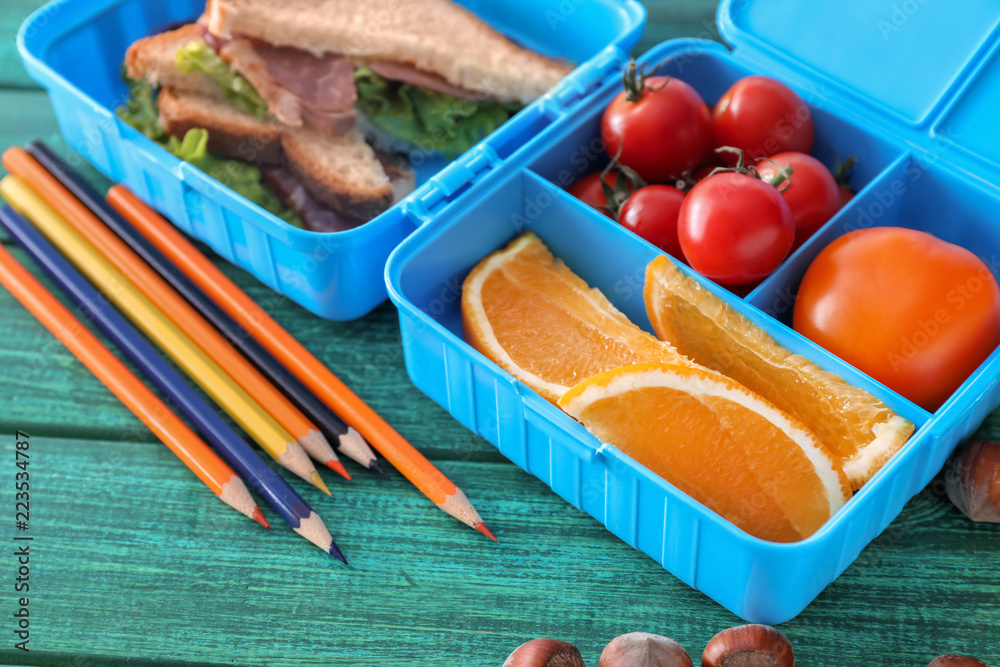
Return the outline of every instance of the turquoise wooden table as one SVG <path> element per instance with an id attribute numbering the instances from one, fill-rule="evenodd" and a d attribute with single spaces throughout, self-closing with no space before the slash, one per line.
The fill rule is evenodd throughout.
<path id="1" fill-rule="evenodd" d="M 291 478 L 290 483 L 323 515 L 352 566 L 344 567 L 277 523 L 267 532 L 222 505 L 95 379 L 5 291 L 0 290 L 0 481 L 4 507 L 0 569 L 0 663 L 31 665 L 252 665 L 499 666 L 514 647 L 532 637 L 549 636 L 574 642 L 592 667 L 605 643 L 620 633 L 645 630 L 676 638 L 697 658 L 712 634 L 741 621 L 579 512 L 459 425 L 410 384 L 404 368 L 395 311 L 388 303 L 360 321 L 339 324 L 319 320 L 224 262 L 219 265 L 359 394 L 464 489 L 500 540 L 496 545 L 437 510 L 397 473 L 388 482 L 352 466 L 353 483 L 329 476 L 332 499 Z M 971 524 L 946 500 L 939 478 L 909 503 L 899 518 L 802 615 L 783 626 L 802 665 L 880 665 L 924 667 L 938 653 L 964 652 L 1000 666 L 1000 527 Z M 3 0 L 0 15 L 0 149 L 39 137 L 62 147 L 47 97 L 30 82 L 18 63 L 14 41 L 16 27 L 40 0 Z M 30 653 L 15 649 L 16 562 L 14 541 L 14 438 L 17 429 L 31 436 Z M 712 34 L 712 0 L 649 1 L 650 28 L 640 50 L 669 37 Z M 979 436 L 1000 436 L 1000 415 L 993 414 Z M 150 483 L 155 495 L 136 497 L 135 483 Z"/>

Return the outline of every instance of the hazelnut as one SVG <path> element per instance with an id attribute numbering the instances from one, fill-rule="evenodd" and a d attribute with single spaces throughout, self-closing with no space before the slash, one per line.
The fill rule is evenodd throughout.
<path id="1" fill-rule="evenodd" d="M 503 667 L 585 667 L 582 657 L 578 649 L 570 643 L 548 638 L 539 638 L 528 641 L 517 648 L 511 653 L 503 664 Z"/>
<path id="2" fill-rule="evenodd" d="M 635 632 L 618 636 L 607 645 L 600 656 L 599 667 L 692 667 L 691 658 L 684 648 L 676 641 L 659 635 L 640 632 Z"/>
<path id="3" fill-rule="evenodd" d="M 792 647 L 785 635 L 774 628 L 764 625 L 751 624 L 730 628 L 715 635 L 706 647 L 702 657 L 702 667 L 794 667 L 795 663 Z"/>
<path id="4" fill-rule="evenodd" d="M 954 654 L 947 654 L 939 656 L 929 663 L 928 667 L 989 667 L 984 662 L 972 657 Z"/>
<path id="5" fill-rule="evenodd" d="M 961 448 L 948 468 L 945 477 L 946 492 L 950 500 L 970 519 L 977 522 L 1000 523 L 1000 444 L 989 441 L 977 441 L 968 443 Z"/>

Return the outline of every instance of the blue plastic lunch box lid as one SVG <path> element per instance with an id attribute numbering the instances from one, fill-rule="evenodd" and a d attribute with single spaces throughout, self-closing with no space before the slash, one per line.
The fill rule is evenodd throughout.
<path id="1" fill-rule="evenodd" d="M 959 4 L 928 0 L 839 0 L 835 2 L 803 2 L 796 0 L 721 0 L 717 15 L 720 33 L 745 62 L 762 64 L 798 89 L 806 100 L 833 109 L 858 125 L 901 142 L 930 162 L 945 161 L 985 181 L 978 185 L 997 184 L 1000 167 L 1000 133 L 995 130 L 995 99 L 1000 102 L 1000 62 L 997 58 L 1000 11 L 992 0 L 968 0 Z"/>

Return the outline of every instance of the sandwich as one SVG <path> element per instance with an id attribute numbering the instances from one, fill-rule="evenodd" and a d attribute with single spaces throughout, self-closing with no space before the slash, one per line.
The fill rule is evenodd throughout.
<path id="1" fill-rule="evenodd" d="M 349 228 L 377 216 L 414 187 L 414 177 L 406 158 L 439 154 L 450 157 L 464 152 L 558 82 L 569 70 L 567 65 L 520 47 L 452 0 L 296 0 L 210 0 L 198 22 L 136 41 L 128 50 L 124 67 L 134 95 L 120 115 L 179 155 L 181 145 L 202 160 L 248 163 L 260 171 L 235 180 L 244 184 L 257 174 L 260 183 L 293 210 L 294 216 L 268 208 L 294 224 L 297 215 L 307 227 Z"/>

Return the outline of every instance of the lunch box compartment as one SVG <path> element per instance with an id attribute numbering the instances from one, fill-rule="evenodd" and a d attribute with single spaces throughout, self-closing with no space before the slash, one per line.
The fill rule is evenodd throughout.
<path id="1" fill-rule="evenodd" d="M 924 429 L 931 416 L 733 295 L 682 267 L 703 285 L 774 336 L 782 344 L 884 400 L 893 409 L 916 424 L 918 431 L 899 453 L 817 533 L 803 542 L 787 545 L 769 543 L 747 535 L 612 446 L 604 445 L 581 425 L 494 364 L 462 340 L 461 286 L 469 271 L 488 254 L 505 246 L 524 231 L 533 231 L 579 276 L 602 292 L 635 323 L 649 331 L 642 291 L 646 264 L 662 252 L 526 168 L 478 189 L 476 205 L 441 213 L 440 223 L 420 229 L 394 253 L 387 270 L 391 297 L 399 307 L 406 366 L 415 384 L 468 428 L 492 443 L 513 462 L 543 480 L 564 499 L 602 522 L 619 538 L 650 555 L 674 574 L 749 620 L 776 623 L 792 617 L 851 561 L 866 542 L 876 536 L 944 461 L 945 453 L 926 446 L 932 436 Z"/>
<path id="2" fill-rule="evenodd" d="M 929 233 L 940 239 L 966 248 L 983 260 L 996 278 L 1000 276 L 1000 226 L 994 224 L 1000 208 L 1000 198 L 996 192 L 979 188 L 970 183 L 967 175 L 955 175 L 947 166 L 936 165 L 917 155 L 907 154 L 902 156 L 848 204 L 839 214 L 816 233 L 799 252 L 748 296 L 748 301 L 787 325 L 791 324 L 792 312 L 791 303 L 805 273 L 817 255 L 834 240 L 849 232 L 876 227 L 904 227 Z"/>
<path id="3" fill-rule="evenodd" d="M 933 156 L 905 154 L 855 198 L 772 276 L 767 279 L 748 297 L 748 301 L 784 324 L 790 326 L 797 292 L 807 269 L 822 249 L 844 234 L 860 229 L 885 226 L 905 227 L 929 233 L 943 240 L 966 248 L 982 259 L 995 277 L 1000 278 L 1000 228 L 994 223 L 1000 213 L 1000 191 L 979 187 L 978 182 L 967 174 L 954 174 L 952 168 L 928 160 Z M 981 397 L 990 394 L 1000 377 L 1000 350 L 995 350 L 936 413 L 935 429 L 941 432 L 958 430 L 949 436 L 959 440 L 972 433 L 991 410 Z"/>
<path id="4" fill-rule="evenodd" d="M 433 217 L 404 215 L 401 204 L 356 229 L 334 234 L 320 234 L 292 227 L 177 159 L 116 117 L 115 110 L 128 99 L 121 69 L 127 47 L 137 39 L 196 18 L 204 10 L 204 0 L 59 0 L 38 10 L 21 27 L 18 47 L 30 75 L 49 91 L 58 122 L 69 146 L 93 163 L 108 177 L 124 184 L 186 232 L 209 244 L 220 255 L 254 274 L 258 279 L 322 317 L 344 321 L 362 316 L 386 299 L 383 271 L 389 252 L 417 226 Z M 585 3 L 470 0 L 462 3 L 513 39 L 545 54 L 563 57 L 584 67 L 593 59 L 618 59 L 637 42 L 645 22 L 645 9 L 635 0 L 600 0 Z M 483 176 L 504 158 L 476 163 L 469 153 L 451 162 L 442 157 L 417 154 L 414 166 L 421 191 L 416 198 L 441 200 L 461 196 L 465 184 L 435 177 L 445 166 L 461 166 L 451 174 L 471 181 Z M 520 114 L 505 125 L 510 145 L 523 144 L 561 113 L 559 101 L 567 86 L 562 83 L 536 104 L 540 108 Z"/>
<path id="5" fill-rule="evenodd" d="M 851 1 L 833 6 L 808 5 L 818 16 L 802 27 L 806 8 L 788 0 L 723 0 L 718 13 L 722 33 L 736 48 L 699 40 L 673 40 L 656 47 L 639 59 L 693 85 L 710 105 L 733 83 L 749 73 L 779 77 L 798 91 L 812 110 L 817 134 L 812 154 L 829 166 L 854 154 L 859 159 L 851 181 L 859 194 L 744 299 L 681 266 L 684 272 L 770 334 L 780 344 L 876 396 L 917 427 L 913 437 L 817 533 L 799 543 L 773 544 L 750 536 L 696 502 L 612 446 L 601 443 L 582 426 L 464 342 L 461 325 L 461 283 L 473 266 L 530 229 L 579 276 L 602 292 L 637 325 L 650 331 L 642 293 L 646 264 L 661 251 L 565 192 L 564 187 L 608 164 L 599 140 L 602 111 L 621 88 L 617 64 L 608 62 L 603 71 L 592 62 L 560 109 L 532 140 L 521 144 L 505 141 L 503 129 L 479 147 L 510 155 L 486 178 L 470 186 L 467 203 L 439 208 L 435 220 L 414 232 L 391 256 L 385 272 L 391 298 L 398 307 L 407 369 L 414 383 L 464 424 L 574 505 L 601 521 L 617 537 L 648 554 L 670 572 L 748 621 L 774 624 L 792 619 L 835 579 L 941 469 L 951 453 L 1000 402 L 1000 351 L 995 352 L 941 408 L 932 415 L 793 331 L 789 326 L 794 294 L 809 263 L 826 244 L 853 227 L 896 224 L 923 229 L 982 254 L 1000 250 L 1000 235 L 990 223 L 1000 215 L 998 177 L 981 169 L 982 156 L 963 157 L 968 150 L 941 150 L 942 138 L 932 131 L 949 112 L 949 96 L 967 94 L 997 33 L 994 20 L 983 22 L 984 4 L 976 3 L 969 15 L 981 24 L 964 26 L 970 40 L 943 60 L 955 69 L 951 78 L 942 78 L 932 52 L 922 51 L 900 67 L 917 74 L 925 67 L 934 80 L 929 93 L 914 82 L 889 82 L 887 91 L 914 90 L 908 99 L 887 98 L 865 70 L 857 89 L 839 78 L 863 67 L 880 68 L 862 57 L 888 53 L 882 44 L 859 44 L 857 58 L 830 45 L 837 40 L 835 26 L 856 31 L 849 17 L 875 15 L 867 2 Z M 946 9 L 923 4 L 912 26 L 932 25 Z M 920 31 L 896 37 L 898 46 L 917 48 Z M 761 27 L 768 15 L 790 47 Z M 831 47 L 844 62 L 813 61 Z M 892 2 L 875 3 L 879 12 L 892 12 Z"/>
<path id="6" fill-rule="evenodd" d="M 604 108 L 621 92 L 620 86 L 606 87 L 591 99 L 584 111 L 563 122 L 546 137 L 552 148 L 532 160 L 531 168 L 564 189 L 586 175 L 605 168 L 608 161 L 600 131 Z M 812 102 L 820 99 L 806 91 L 799 90 L 814 120 L 815 138 L 811 155 L 833 170 L 838 159 L 858 158 L 850 182 L 858 191 L 870 182 L 903 153 L 902 145 L 857 126 Z M 678 78 L 695 88 L 710 107 L 738 80 L 755 72 L 738 62 L 723 49 L 692 40 L 673 40 L 671 55 L 664 54 L 662 64 L 656 73 Z M 694 50 L 682 51 L 686 41 Z"/>

